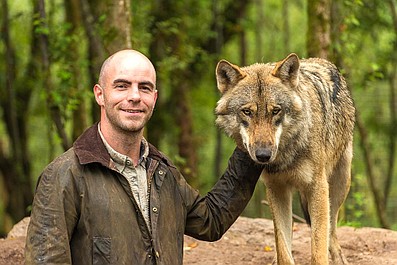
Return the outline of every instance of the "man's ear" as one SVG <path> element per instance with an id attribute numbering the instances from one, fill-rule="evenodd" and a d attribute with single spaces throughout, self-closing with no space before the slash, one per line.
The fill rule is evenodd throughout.
<path id="1" fill-rule="evenodd" d="M 222 61 L 219 61 L 216 68 L 216 72 L 217 86 L 222 95 L 223 94 L 228 91 L 231 87 L 235 86 L 238 82 L 246 76 L 247 75 L 243 72 L 241 70 L 238 66 L 232 64 L 225 60 L 220 60 Z"/>
<path id="2" fill-rule="evenodd" d="M 298 85 L 299 79 L 299 71 L 300 65 L 299 58 L 296 54 L 292 53 L 289 55 L 283 60 L 277 63 L 275 67 L 272 72 L 272 75 L 281 79 L 284 83 L 288 83 L 294 88 Z"/>
<path id="3" fill-rule="evenodd" d="M 96 84 L 93 88 L 93 90 L 97 104 L 100 106 L 104 106 L 104 100 L 103 96 L 104 92 L 102 87 L 98 84 Z"/>

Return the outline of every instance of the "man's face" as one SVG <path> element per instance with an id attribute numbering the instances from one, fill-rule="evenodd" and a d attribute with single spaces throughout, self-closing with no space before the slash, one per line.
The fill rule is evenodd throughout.
<path id="1" fill-rule="evenodd" d="M 128 132 L 140 132 L 151 117 L 153 112 L 157 97 L 157 91 L 155 86 L 156 82 L 156 76 L 155 71 L 152 65 L 147 59 L 138 55 L 128 54 L 117 56 L 108 64 L 102 83 L 104 87 L 96 86 L 94 90 L 98 104 L 101 106 L 101 123 L 107 123 L 105 125 L 109 126 L 114 130 Z"/>

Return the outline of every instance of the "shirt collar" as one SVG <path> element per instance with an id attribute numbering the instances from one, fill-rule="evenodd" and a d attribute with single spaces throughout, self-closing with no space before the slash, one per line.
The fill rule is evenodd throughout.
<path id="1" fill-rule="evenodd" d="M 103 135 L 100 129 L 100 123 L 98 123 L 98 131 L 101 138 L 112 160 L 117 164 L 125 166 L 133 166 L 130 158 L 127 156 L 118 152 L 111 147 L 106 140 Z M 138 163 L 140 165 L 145 166 L 145 162 L 147 157 L 149 153 L 149 145 L 147 141 L 143 136 L 142 138 L 140 148 L 140 157 Z"/>

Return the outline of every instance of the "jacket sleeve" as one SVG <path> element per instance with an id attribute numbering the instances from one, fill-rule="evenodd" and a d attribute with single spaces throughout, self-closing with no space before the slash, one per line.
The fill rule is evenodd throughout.
<path id="1" fill-rule="evenodd" d="M 185 234 L 201 240 L 214 241 L 220 239 L 222 236 L 235 221 L 247 205 L 254 191 L 256 183 L 262 171 L 263 167 L 253 162 L 248 154 L 236 148 L 232 156 L 230 157 L 226 171 L 207 195 L 203 197 L 191 194 L 184 198 L 188 200 L 186 204 L 188 208 Z"/>
<path id="2" fill-rule="evenodd" d="M 26 240 L 25 255 L 25 264 L 72 264 L 69 243 L 73 230 L 78 219 L 78 191 L 72 168 L 66 158 L 62 157 L 49 165 L 44 171 L 39 178 L 32 207 L 31 217 Z"/>

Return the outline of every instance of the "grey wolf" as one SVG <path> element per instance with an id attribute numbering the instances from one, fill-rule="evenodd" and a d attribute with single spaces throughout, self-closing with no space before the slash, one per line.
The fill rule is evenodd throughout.
<path id="1" fill-rule="evenodd" d="M 216 106 L 216 124 L 235 140 L 236 144 L 247 151 L 253 160 L 265 166 L 262 174 L 266 187 L 274 224 L 276 245 L 276 257 L 274 263 L 283 264 L 294 264 L 291 242 L 292 236 L 292 196 L 295 189 L 299 192 L 306 219 L 311 225 L 311 264 L 328 264 L 328 253 L 333 264 L 347 264 L 337 240 L 336 229 L 339 209 L 350 189 L 353 133 L 355 118 L 355 109 L 345 80 L 335 65 L 326 60 L 317 58 L 301 59 L 295 54 L 291 54 L 277 63 L 257 63 L 243 68 L 223 60 L 218 63 L 216 70 L 217 86 L 222 95 Z"/>

